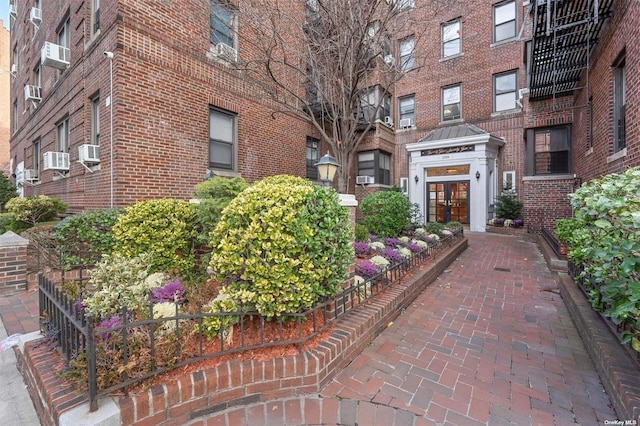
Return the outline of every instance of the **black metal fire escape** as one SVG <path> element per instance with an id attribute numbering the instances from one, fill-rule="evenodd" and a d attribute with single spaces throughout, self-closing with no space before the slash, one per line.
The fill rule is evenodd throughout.
<path id="1" fill-rule="evenodd" d="M 612 14 L 614 0 L 532 0 L 531 14 L 533 19 L 532 32 L 532 44 L 528 59 L 529 89 L 530 101 L 553 98 L 571 93 L 577 89 L 584 71 L 588 72 L 590 53 L 599 40 L 600 35 L 607 18 Z"/>

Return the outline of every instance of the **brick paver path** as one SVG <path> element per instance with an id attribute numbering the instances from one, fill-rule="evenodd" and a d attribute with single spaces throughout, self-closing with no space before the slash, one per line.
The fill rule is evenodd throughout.
<path id="1" fill-rule="evenodd" d="M 536 245 L 511 236 L 468 233 L 469 248 L 387 329 L 319 394 L 233 408 L 192 422 L 191 425 L 382 425 L 386 426 L 435 425 L 602 425 L 616 417 L 591 361 L 557 290 L 556 285 Z"/>

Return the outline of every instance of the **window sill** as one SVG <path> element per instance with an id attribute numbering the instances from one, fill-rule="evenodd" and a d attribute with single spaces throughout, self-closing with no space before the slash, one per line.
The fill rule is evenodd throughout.
<path id="1" fill-rule="evenodd" d="M 575 176 L 572 174 L 550 174 L 548 175 L 525 176 L 523 178 L 523 181 L 544 181 L 559 180 L 563 180 L 574 179 Z"/>
<path id="2" fill-rule="evenodd" d="M 464 119 L 460 118 L 461 119 L 457 119 L 442 121 L 439 124 L 439 126 L 455 125 L 464 123 L 465 121 Z"/>
<path id="3" fill-rule="evenodd" d="M 521 108 L 515 108 L 513 109 L 501 111 L 491 113 L 491 118 L 493 118 L 507 116 L 515 114 L 519 114 L 523 112 Z"/>
<path id="4" fill-rule="evenodd" d="M 627 156 L 627 151 L 626 147 L 621 150 L 607 157 L 607 163 L 615 162 L 616 161 Z"/>
<path id="5" fill-rule="evenodd" d="M 209 169 L 213 174 L 213 177 L 217 176 L 224 177 L 228 178 L 241 177 L 241 173 L 229 170 Z"/>
<path id="6" fill-rule="evenodd" d="M 593 147 L 591 147 L 586 151 L 584 156 L 587 157 L 593 154 Z"/>
<path id="7" fill-rule="evenodd" d="M 443 57 L 438 61 L 441 63 L 454 59 L 459 58 L 464 56 L 464 52 L 462 52 L 457 54 L 445 57 Z"/>
<path id="8" fill-rule="evenodd" d="M 515 35 L 514 37 L 496 42 L 490 44 L 489 48 L 496 48 L 501 47 L 505 45 L 511 44 L 517 42 L 517 38 Z"/>

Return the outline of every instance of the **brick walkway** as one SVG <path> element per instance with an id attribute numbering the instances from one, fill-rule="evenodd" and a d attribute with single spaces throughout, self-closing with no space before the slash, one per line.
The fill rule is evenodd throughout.
<path id="1" fill-rule="evenodd" d="M 535 244 L 524 242 L 520 238 L 490 234 L 469 234 L 469 249 L 417 299 L 411 306 L 317 396 L 309 396 L 233 408 L 189 423 L 193 425 L 335 425 L 536 425 L 597 425 L 616 418 L 606 394 L 557 290 L 555 282 Z"/>
<path id="2" fill-rule="evenodd" d="M 39 330 L 39 315 L 38 292 L 37 283 L 28 287 L 26 292 L 4 297 L 0 297 L 0 317 L 9 336 L 16 333 L 25 334 Z"/>

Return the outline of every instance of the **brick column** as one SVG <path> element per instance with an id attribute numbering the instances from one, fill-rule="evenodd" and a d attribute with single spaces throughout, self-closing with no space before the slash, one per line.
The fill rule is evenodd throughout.
<path id="1" fill-rule="evenodd" d="M 26 272 L 28 240 L 10 231 L 9 231 L 0 236 L 0 296 L 6 296 L 18 293 L 27 289 Z"/>
<path id="2" fill-rule="evenodd" d="M 356 217 L 356 208 L 358 204 L 355 195 L 349 194 L 339 194 L 339 199 L 340 205 L 344 206 L 349 208 L 349 219 L 352 231 L 356 230 L 355 229 Z M 344 289 L 354 285 L 355 265 L 355 257 L 352 263 L 347 269 L 347 279 L 344 281 L 343 286 Z M 337 308 L 341 311 L 340 307 Z M 352 245 L 353 243 L 356 241 L 352 241 Z M 346 304 L 349 301 L 345 301 Z"/>

